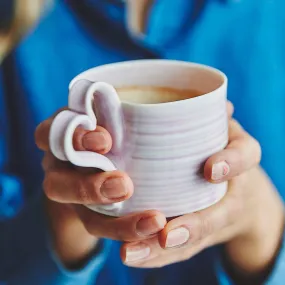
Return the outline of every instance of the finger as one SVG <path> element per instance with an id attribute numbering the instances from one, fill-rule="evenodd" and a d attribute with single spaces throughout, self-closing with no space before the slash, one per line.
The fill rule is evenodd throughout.
<path id="1" fill-rule="evenodd" d="M 38 125 L 35 132 L 35 141 L 38 148 L 44 151 L 48 151 L 49 149 L 49 133 L 53 118 L 49 118 Z"/>
<path id="2" fill-rule="evenodd" d="M 157 211 L 152 210 L 139 213 L 136 213 L 117 218 L 115 217 L 109 217 L 95 212 L 83 206 L 76 206 L 76 210 L 84 225 L 88 232 L 93 235 L 100 238 L 109 238 L 114 240 L 129 241 L 143 240 L 158 233 L 158 232 L 162 230 L 166 223 L 166 219 L 164 215 Z"/>
<path id="3" fill-rule="evenodd" d="M 182 246 L 187 244 L 192 245 L 196 245 L 199 243 L 203 243 L 206 239 L 208 246 L 214 242 L 210 240 L 215 235 L 220 232 L 225 228 L 235 223 L 240 216 L 243 210 L 243 200 L 241 191 L 237 191 L 231 190 L 243 187 L 242 185 L 236 185 L 228 189 L 230 189 L 224 198 L 216 204 L 204 210 L 198 212 L 185 215 L 172 220 L 165 226 L 164 230 L 160 233 L 159 238 L 160 243 L 163 248 L 173 248 Z M 241 183 L 235 179 L 230 183 Z"/>
<path id="4" fill-rule="evenodd" d="M 66 161 L 61 161 L 55 158 L 51 152 L 47 151 L 44 156 L 43 160 L 42 161 L 42 167 L 45 172 L 59 170 L 65 169 L 69 169 L 73 168 L 73 165 Z"/>
<path id="5" fill-rule="evenodd" d="M 195 255 L 199 252 L 204 249 L 204 245 L 200 244 L 196 246 L 187 245 L 179 248 L 172 249 L 166 249 L 161 247 L 158 240 L 157 236 L 141 241 L 133 242 L 127 242 L 123 244 L 120 251 L 120 255 L 123 263 L 131 267 L 144 268 L 150 268 L 161 267 L 186 260 L 187 260 Z"/>
<path id="6" fill-rule="evenodd" d="M 56 112 L 48 119 L 40 123 L 37 127 L 34 134 L 35 138 L 36 146 L 37 144 L 38 148 L 44 151 L 48 151 L 49 149 L 49 141 L 48 139 L 49 135 L 50 127 L 55 116 L 61 112 L 67 109 L 67 107 L 62 107 L 64 108 L 61 108 Z"/>
<path id="7" fill-rule="evenodd" d="M 204 168 L 204 174 L 206 179 L 211 182 L 215 183 L 219 183 L 233 178 L 248 170 L 256 165 L 260 162 L 261 156 L 261 149 L 259 143 L 245 131 L 242 128 L 235 120 L 230 120 L 229 125 L 229 143 L 227 147 L 223 150 L 209 158 L 206 162 Z"/>
<path id="8" fill-rule="evenodd" d="M 234 112 L 234 108 L 233 104 L 229 101 L 227 101 L 227 110 L 228 118 L 231 118 Z"/>
<path id="9" fill-rule="evenodd" d="M 104 154 L 110 151 L 112 144 L 112 140 L 110 135 L 104 127 L 97 126 L 95 131 L 89 131 L 85 130 L 81 127 L 78 127 L 75 131 L 73 138 L 73 144 L 75 149 L 81 151 L 85 150 L 92 151 Z M 53 122 L 53 117 L 42 122 L 36 129 L 35 134 L 35 138 L 36 144 L 38 148 L 44 151 L 49 151 L 49 134 L 52 122 Z"/>
<path id="10" fill-rule="evenodd" d="M 87 150 L 99 153 L 104 154 L 110 151 L 112 144 L 112 140 L 110 135 L 104 127 L 97 126 L 95 131 L 87 131 L 80 127 L 76 129 L 73 138 L 73 144 L 75 149 L 81 151 Z"/>
<path id="11" fill-rule="evenodd" d="M 165 250 L 160 247 L 157 236 L 137 242 L 125 242 L 122 246 L 120 251 L 120 255 L 123 263 L 129 266 L 136 267 L 146 267 L 146 262 L 150 263 L 150 261 L 155 259 L 159 256 L 163 259 L 164 259 L 163 255 L 165 255 Z"/>
<path id="12" fill-rule="evenodd" d="M 123 201 L 131 197 L 133 193 L 133 185 L 131 179 L 124 173 L 117 171 L 96 173 L 94 174 L 87 173 L 89 174 L 79 172 L 73 169 L 62 169 L 48 172 L 47 171 L 43 185 L 46 196 L 50 199 L 57 202 L 64 203 L 87 204 L 108 204 Z"/>

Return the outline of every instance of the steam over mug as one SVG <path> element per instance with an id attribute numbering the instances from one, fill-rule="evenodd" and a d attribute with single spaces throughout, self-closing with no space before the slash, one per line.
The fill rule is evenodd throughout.
<path id="1" fill-rule="evenodd" d="M 56 116 L 52 125 L 50 133 L 50 145 L 52 153 L 60 160 L 68 161 L 77 166 L 98 168 L 104 171 L 111 171 L 117 169 L 125 171 L 129 174 L 134 184 L 134 194 L 129 200 L 109 205 L 85 205 L 93 210 L 111 216 L 119 216 L 134 212 L 153 209 L 163 212 L 167 217 L 171 217 L 197 211 L 213 204 L 220 200 L 225 194 L 227 187 L 226 183 L 212 184 L 204 180 L 202 171 L 205 161 L 213 154 L 223 149 L 228 141 L 228 130 L 226 102 L 227 78 L 223 73 L 213 68 L 196 64 L 177 61 L 163 60 L 140 60 L 100 66 L 86 71 L 74 78 L 70 84 L 68 110 L 63 111 Z M 80 125 L 89 130 L 95 130 L 97 123 L 110 131 L 114 144 L 109 154 L 103 155 L 87 151 L 74 151 L 72 140 L 75 129 Z M 153 103 L 145 102 L 143 88 L 144 87 L 167 87 L 178 90 L 195 90 L 199 92 L 200 96 L 193 98 L 162 103 L 154 97 Z M 121 100 L 116 90 L 129 86 L 136 86 L 143 89 L 139 94 L 133 94 L 132 100 Z"/>

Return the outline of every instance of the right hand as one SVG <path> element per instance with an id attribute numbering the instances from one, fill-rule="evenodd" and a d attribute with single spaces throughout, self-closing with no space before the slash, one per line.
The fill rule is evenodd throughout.
<path id="1" fill-rule="evenodd" d="M 37 128 L 35 134 L 36 145 L 45 152 L 44 158 L 42 163 L 45 174 L 43 186 L 47 199 L 47 211 L 55 249 L 58 255 L 66 266 L 73 266 L 82 262 L 94 249 L 99 238 L 105 237 L 116 240 L 127 241 L 136 241 L 148 238 L 156 234 L 163 229 L 166 223 L 166 218 L 162 213 L 152 210 L 133 214 L 117 218 L 108 217 L 90 210 L 82 205 L 91 204 L 108 204 L 123 201 L 129 199 L 132 195 L 134 190 L 132 182 L 126 173 L 120 171 L 104 172 L 76 167 L 67 162 L 60 161 L 55 158 L 50 151 L 49 144 L 49 133 L 53 118 L 50 118 L 40 124 Z M 98 126 L 95 131 L 89 131 L 79 128 L 75 132 L 73 140 L 74 148 L 79 151 L 86 150 L 104 154 L 110 151 L 112 143 L 111 137 L 107 131 L 103 128 Z"/>

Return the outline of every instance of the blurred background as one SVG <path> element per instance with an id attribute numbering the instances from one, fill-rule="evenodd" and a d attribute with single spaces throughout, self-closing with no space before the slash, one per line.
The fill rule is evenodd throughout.
<path id="1" fill-rule="evenodd" d="M 20 39 L 29 29 L 33 27 L 37 21 L 42 12 L 52 1 L 50 0 L 0 0 L 0 63 L 3 58 Z"/>

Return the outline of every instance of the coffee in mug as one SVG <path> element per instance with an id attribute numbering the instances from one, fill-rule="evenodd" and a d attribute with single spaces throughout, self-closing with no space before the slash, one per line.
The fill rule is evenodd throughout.
<path id="1" fill-rule="evenodd" d="M 202 95 L 199 91 L 195 90 L 187 89 L 183 90 L 166 87 L 144 86 L 131 86 L 127 87 L 115 88 L 121 101 L 143 104 L 155 104 L 171 102 L 183 100 L 196 97 Z"/>

